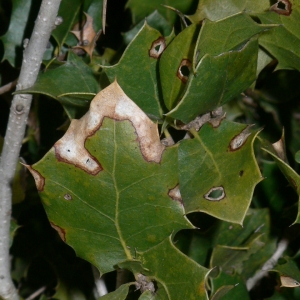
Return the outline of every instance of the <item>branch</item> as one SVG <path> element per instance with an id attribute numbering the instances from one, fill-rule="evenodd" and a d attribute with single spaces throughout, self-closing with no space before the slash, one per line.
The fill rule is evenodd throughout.
<path id="1" fill-rule="evenodd" d="M 11 184 L 13 180 L 20 151 L 26 127 L 26 123 L 32 100 L 32 95 L 23 94 L 19 94 L 14 96 L 12 101 L 7 129 L 5 137 L 0 165 L 0 260 L 0 296 L 4 299 L 15 300 L 20 299 L 18 295 L 11 278 L 10 273 L 9 244 L 9 238 L 11 211 L 11 197 L 12 195 Z M 61 0 L 43 0 L 41 6 L 33 31 L 30 41 L 24 52 L 22 65 L 16 91 L 30 87 L 35 83 L 46 47 L 53 29 Z"/>
<path id="2" fill-rule="evenodd" d="M 267 272 L 272 269 L 277 263 L 277 262 L 287 248 L 288 244 L 288 240 L 286 239 L 282 239 L 278 244 L 275 252 L 272 256 L 263 266 L 261 270 L 256 273 L 253 277 L 248 279 L 246 283 L 247 289 L 249 291 L 265 276 L 269 273 Z"/>

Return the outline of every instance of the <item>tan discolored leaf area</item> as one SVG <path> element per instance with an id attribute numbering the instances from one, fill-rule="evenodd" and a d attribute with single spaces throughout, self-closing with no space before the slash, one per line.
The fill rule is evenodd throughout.
<path id="1" fill-rule="evenodd" d="M 86 21 L 82 29 L 80 30 L 75 30 L 71 31 L 76 37 L 79 41 L 77 46 L 73 47 L 76 49 L 83 49 L 90 57 L 91 58 L 96 45 L 96 41 L 97 41 L 101 33 L 101 30 L 96 33 L 93 26 L 93 18 L 87 14 L 85 13 L 84 13 L 86 17 Z"/>

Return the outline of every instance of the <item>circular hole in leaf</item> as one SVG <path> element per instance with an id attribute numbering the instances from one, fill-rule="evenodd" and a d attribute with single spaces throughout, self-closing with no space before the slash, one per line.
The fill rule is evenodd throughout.
<path id="1" fill-rule="evenodd" d="M 205 199 L 212 201 L 217 201 L 221 200 L 225 198 L 225 192 L 223 187 L 221 186 L 219 187 L 214 187 L 209 190 L 204 196 Z"/>

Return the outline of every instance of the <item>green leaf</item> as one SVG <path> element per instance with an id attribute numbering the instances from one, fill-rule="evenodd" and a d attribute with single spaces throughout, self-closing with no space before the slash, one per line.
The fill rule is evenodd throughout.
<path id="1" fill-rule="evenodd" d="M 173 0 L 172 2 L 165 0 L 159 0 L 145 1 L 141 2 L 140 0 L 128 0 L 126 7 L 131 9 L 133 22 L 135 24 L 142 20 L 155 10 L 156 10 L 167 19 L 172 26 L 176 20 L 177 14 L 169 9 L 164 7 L 163 5 L 170 5 L 183 13 L 187 13 L 191 7 L 194 1 L 192 0 L 180 1 L 182 0 Z"/>
<path id="2" fill-rule="evenodd" d="M 216 293 L 222 289 L 226 288 L 227 290 L 231 288 L 229 287 L 235 287 L 227 292 L 221 299 L 224 300 L 239 300 L 241 299 L 246 300 L 250 300 L 250 298 L 244 282 L 241 277 L 237 274 L 230 275 L 225 273 L 226 272 L 220 272 L 220 273 L 217 278 L 213 278 L 212 281 L 212 285 L 213 291 L 216 291 Z M 212 300 L 216 300 L 213 297 Z"/>
<path id="3" fill-rule="evenodd" d="M 223 299 L 224 296 L 231 290 L 236 286 L 232 285 L 223 285 L 225 286 L 221 286 L 214 294 L 211 298 L 211 300 L 218 300 Z M 231 296 L 233 295 L 231 294 L 230 294 Z"/>
<path id="4" fill-rule="evenodd" d="M 294 282 L 294 287 L 300 286 L 300 271 L 298 266 L 297 265 L 297 264 L 292 258 L 288 257 L 283 257 L 282 259 L 281 257 L 277 264 L 273 269 L 272 271 L 274 271 L 279 273 L 284 277 L 290 277 Z"/>
<path id="5" fill-rule="evenodd" d="M 160 102 L 159 92 L 157 82 L 158 82 L 157 73 L 157 63 L 160 55 L 166 47 L 166 41 L 157 30 L 149 27 L 146 22 L 142 28 L 128 46 L 118 64 L 111 67 L 103 67 L 110 81 L 113 82 L 117 78 L 118 82 L 126 94 L 145 112 L 154 119 L 158 119 L 162 118 L 162 110 Z"/>
<path id="6" fill-rule="evenodd" d="M 18 92 L 19 93 L 37 93 L 49 96 L 59 101 L 63 106 L 70 119 L 74 118 L 86 111 L 91 100 L 101 88 L 96 76 L 90 68 L 77 56 L 71 51 L 69 53 L 67 62 L 61 66 L 54 69 L 47 70 L 43 73 L 40 73 L 36 82 L 32 87 Z"/>
<path id="7" fill-rule="evenodd" d="M 153 12 L 143 20 L 141 21 L 135 26 L 130 30 L 124 34 L 124 41 L 126 45 L 130 43 L 135 36 L 137 35 L 140 30 L 144 25 L 145 21 L 146 21 L 149 26 L 159 31 L 163 36 L 167 36 L 171 34 L 172 30 L 172 27 L 160 13 L 156 10 Z"/>
<path id="8" fill-rule="evenodd" d="M 291 14 L 287 16 L 278 14 L 274 12 L 267 12 L 267 13 L 258 15 L 259 19 L 261 20 L 262 24 L 276 24 L 281 25 L 269 31 L 264 33 L 259 37 L 259 44 L 265 49 L 274 57 L 278 60 L 277 69 L 295 69 L 300 71 L 300 36 L 299 27 L 300 9 L 298 0 L 295 0 L 290 2 L 292 3 Z"/>
<path id="9" fill-rule="evenodd" d="M 12 246 L 14 237 L 16 233 L 17 230 L 20 226 L 19 227 L 15 220 L 11 220 L 10 225 L 10 247 Z"/>
<path id="10" fill-rule="evenodd" d="M 265 245 L 261 241 L 262 233 L 254 233 L 246 243 L 239 247 L 232 247 L 221 245 L 217 245 L 213 250 L 210 263 L 212 268 L 217 266 L 221 268 L 225 272 L 229 274 L 237 272 L 237 273 L 242 274 L 243 268 L 243 262 L 249 259 L 250 256 L 255 253 Z"/>
<path id="11" fill-rule="evenodd" d="M 160 142 L 157 127 L 124 93 L 115 81 L 114 83 L 99 93 L 92 102 L 89 112 L 80 120 L 73 120 L 68 130 L 41 161 L 29 168 L 34 177 L 50 222 L 64 241 L 74 248 L 78 256 L 87 260 L 97 267 L 102 274 L 114 270 L 114 266 L 125 260 L 133 261 L 137 251 L 146 251 L 163 241 L 167 237 L 181 229 L 193 227 L 184 215 L 184 209 L 176 194 L 178 179 L 176 175 L 177 169 L 177 146 L 165 148 Z"/>
<path id="12" fill-rule="evenodd" d="M 227 52 L 218 56 L 213 56 L 206 54 L 200 61 L 196 69 L 196 74 L 190 77 L 185 93 L 178 105 L 166 115 L 175 119 L 179 119 L 185 123 L 192 121 L 196 116 L 213 110 L 233 99 L 252 84 L 256 78 L 257 60 L 258 45 L 256 40 L 252 40 L 245 45 L 241 50 Z"/>
<path id="13" fill-rule="evenodd" d="M 211 21 L 207 19 L 203 21 L 203 23 L 195 51 L 195 56 L 199 52 L 198 58 L 199 60 L 207 53 L 214 56 L 233 50 L 237 50 L 246 42 L 252 37 L 257 34 L 267 30 L 274 27 L 271 25 L 261 25 L 257 23 L 250 17 L 244 13 L 240 13 L 215 22 Z"/>
<path id="14" fill-rule="evenodd" d="M 83 0 L 76 0 L 71 2 L 69 1 L 62 1 L 59 9 L 58 16 L 62 17 L 63 21 L 52 33 L 52 35 L 55 39 L 60 49 L 62 47 L 71 31 L 78 17 Z"/>
<path id="15" fill-rule="evenodd" d="M 209 123 L 204 124 L 198 133 L 194 133 L 194 139 L 181 141 L 179 148 L 179 175 L 180 189 L 187 213 L 197 211 L 205 212 L 222 220 L 235 223 L 242 224 L 252 198 L 253 191 L 255 186 L 262 178 L 253 153 L 253 143 L 257 134 L 251 134 L 248 126 L 224 120 L 215 128 Z"/>
<path id="16" fill-rule="evenodd" d="M 246 0 L 242 1 L 238 0 L 200 0 L 197 9 L 194 15 L 190 16 L 189 17 L 192 22 L 197 23 L 204 19 L 208 19 L 212 21 L 219 20 L 238 13 L 244 12 L 248 14 L 254 14 L 263 12 L 270 8 L 270 4 L 268 0 L 255 0 L 257 1 L 250 0 Z"/>
<path id="17" fill-rule="evenodd" d="M 124 284 L 119 287 L 116 291 L 109 293 L 108 294 L 103 296 L 97 299 L 100 300 L 125 300 L 127 296 L 129 290 L 129 286 L 133 283 L 127 283 L 129 284 Z"/>
<path id="18" fill-rule="evenodd" d="M 137 273 L 140 271 L 149 279 L 155 281 L 158 287 L 156 291 L 153 299 L 167 299 L 171 300 L 184 299 L 192 299 L 206 300 L 205 280 L 208 270 L 195 262 L 183 254 L 173 245 L 170 236 L 156 246 L 144 252 L 137 252 L 138 256 L 137 256 L 143 263 L 143 267 L 142 271 L 137 263 L 131 263 L 131 268 L 132 272 Z M 130 268 L 130 263 L 126 262 L 126 266 Z"/>
<path id="19" fill-rule="evenodd" d="M 159 65 L 160 77 L 161 83 L 164 102 L 166 106 L 169 110 L 173 108 L 176 104 L 180 98 L 182 93 L 186 86 L 187 81 L 189 76 L 188 74 L 184 74 L 182 68 L 186 68 L 186 71 L 189 73 L 191 69 L 193 58 L 194 49 L 197 38 L 199 31 L 199 25 L 195 24 L 188 27 L 175 37 L 168 47 L 163 53 L 160 60 Z"/>
<path id="20" fill-rule="evenodd" d="M 25 35 L 25 31 L 28 34 L 26 30 L 29 26 L 31 29 L 34 23 L 34 18 L 32 15 L 32 10 L 39 7 L 40 2 L 35 0 L 12 0 L 12 12 L 11 16 L 8 30 L 5 35 L 1 37 L 4 47 L 4 55 L 2 61 L 6 60 L 14 67 L 19 67 L 21 63 L 22 54 L 23 48 L 23 41 L 25 38 L 29 38 L 29 36 Z"/>

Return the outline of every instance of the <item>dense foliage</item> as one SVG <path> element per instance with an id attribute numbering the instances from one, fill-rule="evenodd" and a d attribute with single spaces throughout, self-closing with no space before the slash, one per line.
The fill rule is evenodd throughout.
<path id="1" fill-rule="evenodd" d="M 11 229 L 12 277 L 22 298 L 26 298 L 40 288 L 44 287 L 36 299 L 259 299 L 299 299 L 300 271 L 299 237 L 300 153 L 300 88 L 300 0 L 261 1 L 221 0 L 151 1 L 108 1 L 105 34 L 102 27 L 103 0 L 63 0 L 59 12 L 61 20 L 54 29 L 44 56 L 43 66 L 35 85 L 21 92 L 35 95 L 20 156 L 23 165 L 19 164 L 13 185 L 13 203 Z M 2 86 L 17 79 L 21 64 L 24 39 L 29 38 L 40 4 L 39 0 L 2 0 L 0 4 L 0 22 L 1 48 L 0 80 Z M 0 95 L 0 149 L 5 134 L 12 89 Z M 100 297 L 94 286 L 100 272 L 110 294 Z M 276 265 L 269 264 L 272 257 Z"/>

